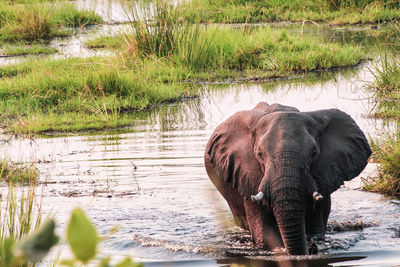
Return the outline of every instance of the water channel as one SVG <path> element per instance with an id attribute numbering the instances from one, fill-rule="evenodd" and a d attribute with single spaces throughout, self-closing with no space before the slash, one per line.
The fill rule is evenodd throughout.
<path id="1" fill-rule="evenodd" d="M 42 200 L 43 213 L 55 215 L 60 235 L 64 233 L 71 210 L 78 206 L 85 210 L 101 234 L 105 235 L 113 226 L 118 226 L 118 231 L 101 244 L 102 255 L 111 255 L 115 261 L 128 255 L 148 266 L 228 266 L 233 263 L 243 264 L 247 266 L 293 266 L 272 253 L 253 247 L 249 234 L 234 225 L 228 206 L 209 180 L 205 171 L 203 161 L 204 147 L 214 128 L 236 111 L 253 108 L 260 101 L 294 106 L 302 111 L 307 111 L 330 108 L 338 108 L 350 114 L 369 138 L 378 138 L 392 131 L 394 126 L 368 116 L 373 109 L 372 93 L 366 87 L 373 78 L 371 71 L 373 62 L 367 62 L 356 68 L 330 72 L 308 74 L 284 81 L 212 85 L 203 85 L 201 97 L 165 106 L 143 113 L 132 114 L 132 126 L 120 130 L 28 139 L 6 136 L 1 137 L 1 156 L 10 158 L 16 162 L 35 163 L 40 173 L 41 184 L 37 194 Z M 329 224 L 363 222 L 365 229 L 339 232 L 334 230 L 329 231 L 325 240 L 318 243 L 322 254 L 295 259 L 299 266 L 384 266 L 395 266 L 400 263 L 400 202 L 381 195 L 360 190 L 363 178 L 376 175 L 376 164 L 370 163 L 359 177 L 347 183 L 332 195 L 332 210 Z M 66 42 L 76 42 L 76 51 L 81 51 L 81 40 L 88 37 L 83 34 L 71 38 Z M 61 258 L 70 253 L 63 250 Z M 108 53 L 95 51 L 87 53 Z M 99 34 L 94 30 L 90 34 Z M 70 49 L 66 44 L 64 50 Z M 51 254 L 47 260 L 51 262 Z"/>

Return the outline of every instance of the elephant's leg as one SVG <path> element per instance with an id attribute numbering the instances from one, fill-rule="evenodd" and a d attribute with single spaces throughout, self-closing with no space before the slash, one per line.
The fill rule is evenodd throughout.
<path id="1" fill-rule="evenodd" d="M 240 196 L 240 200 L 231 202 L 231 203 L 228 202 L 230 208 L 236 224 L 240 227 L 247 230 L 249 229 L 245 214 L 244 206 L 243 204 L 243 200 Z"/>
<path id="2" fill-rule="evenodd" d="M 284 247 L 280 234 L 279 230 L 275 221 L 273 217 L 268 214 L 266 207 L 252 201 L 248 200 L 244 200 L 244 205 L 246 213 L 246 216 L 250 231 L 253 238 L 254 243 L 258 246 L 266 248 L 273 249 L 277 247 Z"/>
<path id="3" fill-rule="evenodd" d="M 331 208 L 331 200 L 330 195 L 317 202 L 309 204 L 306 226 L 307 231 L 307 235 L 310 237 L 317 235 L 324 236 L 327 224 L 327 223 Z"/>
<path id="4" fill-rule="evenodd" d="M 219 177 L 211 164 L 207 160 L 205 163 L 207 172 L 210 179 L 218 190 L 228 203 L 236 224 L 240 227 L 244 229 L 248 230 L 248 226 L 247 224 L 245 211 L 243 202 L 243 198 L 231 184 L 223 182 L 223 180 Z"/>
<path id="5" fill-rule="evenodd" d="M 246 215 L 243 201 L 244 201 L 242 196 L 230 185 L 226 185 L 223 189 L 220 190 L 221 193 L 225 199 L 226 199 L 231 211 L 234 218 L 236 224 L 240 227 L 247 230 L 249 229 L 248 224 L 246 219 Z"/>

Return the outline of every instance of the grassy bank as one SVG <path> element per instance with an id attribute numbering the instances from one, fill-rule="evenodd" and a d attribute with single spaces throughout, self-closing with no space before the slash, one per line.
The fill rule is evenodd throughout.
<path id="1" fill-rule="evenodd" d="M 127 68 L 110 59 L 76 59 L 29 62 L 0 69 L 0 111 L 6 131 L 17 133 L 29 133 L 51 131 L 70 131 L 121 127 L 131 123 L 131 118 L 124 113 L 136 110 L 143 110 L 167 101 L 177 100 L 192 93 L 188 85 L 173 82 L 174 75 L 168 67 L 162 60 L 154 61 L 148 64 L 144 61 L 138 62 Z M 169 83 L 164 83 L 162 72 L 171 79 Z"/>
<path id="2" fill-rule="evenodd" d="M 374 152 L 373 157 L 374 160 L 379 163 L 377 177 L 372 177 L 365 181 L 364 189 L 374 192 L 382 193 L 391 196 L 400 197 L 400 139 L 397 137 L 389 137 L 385 139 L 378 142 L 372 142 L 371 146 L 372 146 Z"/>
<path id="3" fill-rule="evenodd" d="M 0 57 L 6 57 L 17 56 L 30 55 L 51 54 L 55 53 L 58 51 L 54 48 L 53 48 L 41 45 L 35 44 L 33 45 L 18 45 L 20 46 L 14 45 L 5 45 L 0 48 Z"/>
<path id="4" fill-rule="evenodd" d="M 124 33 L 114 37 L 105 37 L 89 42 L 90 47 L 104 47 L 119 50 L 119 56 L 108 58 L 73 59 L 52 61 L 38 61 L 0 68 L 0 112 L 5 130 L 9 132 L 24 134 L 52 131 L 64 132 L 82 130 L 122 127 L 130 124 L 132 111 L 147 109 L 166 102 L 176 101 L 196 94 L 195 85 L 189 82 L 222 80 L 265 79 L 290 76 L 305 72 L 353 66 L 359 64 L 365 57 L 360 47 L 327 42 L 315 37 L 309 37 L 279 29 L 268 27 L 249 28 L 207 27 L 189 24 L 178 16 L 178 11 L 173 6 L 160 2 L 155 6 L 139 12 L 150 12 L 153 16 L 152 22 L 136 20 Z"/>
<path id="5" fill-rule="evenodd" d="M 34 42 L 38 40 L 45 40 L 60 36 L 65 36 L 71 34 L 72 30 L 66 30 L 66 27 L 74 27 L 83 26 L 89 24 L 97 24 L 102 22 L 102 18 L 91 11 L 79 11 L 71 4 L 60 3 L 42 4 L 11 4 L 2 2 L 0 5 L 0 42 Z"/>
<path id="6" fill-rule="evenodd" d="M 106 45 L 121 49 L 121 55 L 114 58 L 97 58 L 31 62 L 0 68 L 0 112 L 5 130 L 9 132 L 24 134 L 53 131 L 62 132 L 93 129 L 115 128 L 130 125 L 132 120 L 131 111 L 147 109 L 166 102 L 174 101 L 197 94 L 194 84 L 187 81 L 202 81 L 246 79 L 280 77 L 285 77 L 304 72 L 357 65 L 364 57 L 360 48 L 353 46 L 345 46 L 290 34 L 286 31 L 268 28 L 250 29 L 239 29 L 177 25 L 166 28 L 170 31 L 166 33 L 162 27 L 148 32 L 147 25 L 139 24 L 133 30 L 119 37 L 119 41 L 101 42 Z"/>
<path id="7" fill-rule="evenodd" d="M 374 78 L 374 82 L 369 86 L 370 90 L 375 90 L 375 100 L 377 103 L 375 110 L 374 116 L 385 119 L 389 119 L 398 123 L 400 122 L 400 61 L 396 58 L 389 58 L 385 56 L 377 62 L 375 67 L 372 71 Z M 400 197 L 400 140 L 398 135 L 396 136 L 389 136 L 381 140 L 373 141 L 371 145 L 373 149 L 373 159 L 379 164 L 377 177 L 373 177 L 366 180 L 365 190 L 382 193 L 392 196 Z"/>
<path id="8" fill-rule="evenodd" d="M 305 37 L 298 34 L 294 34 L 284 30 L 267 27 L 246 29 L 246 28 L 237 29 L 214 27 L 201 28 L 197 26 L 191 26 L 173 25 L 165 30 L 161 29 L 155 33 L 149 30 L 150 26 L 146 25 L 136 25 L 130 32 L 113 37 L 100 37 L 88 42 L 88 47 L 102 47 L 124 51 L 132 51 L 126 56 L 144 58 L 153 56 L 159 58 L 167 58 L 175 66 L 181 66 L 188 70 L 193 78 L 201 80 L 213 80 L 241 76 L 245 78 L 268 78 L 280 76 L 285 77 L 302 72 L 352 66 L 356 65 L 363 60 L 363 53 L 359 47 L 350 45 L 342 45 L 335 43 L 328 43 L 318 38 Z M 163 33 L 168 30 L 166 36 L 157 32 Z"/>
<path id="9" fill-rule="evenodd" d="M 400 4 L 398 1 L 372 0 L 352 0 L 348 1 L 336 0 L 332 1 L 328 0 L 310 0 L 302 1 L 280 0 L 266 1 L 258 0 L 254 1 L 242 0 L 193 0 L 185 3 L 180 6 L 180 11 L 188 21 L 194 22 L 231 23 L 253 23 L 264 22 L 287 21 L 304 21 L 325 22 L 333 24 L 353 24 L 376 23 L 387 22 L 400 19 Z"/>
<path id="10" fill-rule="evenodd" d="M 377 104 L 375 116 L 382 118 L 389 118 L 396 119 L 400 122 L 400 60 L 394 58 L 388 59 L 385 55 L 377 64 L 372 71 L 374 78 L 374 82 L 370 85 L 370 89 L 375 90 L 375 97 Z"/>

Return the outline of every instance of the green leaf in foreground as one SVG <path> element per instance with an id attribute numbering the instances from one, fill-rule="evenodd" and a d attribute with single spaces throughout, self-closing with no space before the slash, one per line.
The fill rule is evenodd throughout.
<path id="1" fill-rule="evenodd" d="M 52 219 L 44 223 L 38 230 L 25 240 L 19 245 L 19 249 L 20 249 L 25 258 L 32 262 L 37 262 L 41 260 L 58 241 L 59 238 L 54 234 L 55 224 L 54 220 Z"/>
<path id="2" fill-rule="evenodd" d="M 144 265 L 139 263 L 135 263 L 130 259 L 132 258 L 127 257 L 119 263 L 114 266 L 117 267 L 140 267 Z"/>
<path id="3" fill-rule="evenodd" d="M 70 221 L 68 225 L 67 232 L 67 240 L 70 245 L 71 249 L 76 257 L 76 258 L 86 264 L 89 260 L 95 256 L 98 239 L 97 233 L 95 228 L 89 220 L 81 209 L 77 208 L 72 212 Z"/>
<path id="4" fill-rule="evenodd" d="M 14 251 L 13 251 L 15 243 L 14 239 L 9 237 L 4 240 L 1 246 L 1 253 L 2 261 L 5 266 L 12 266 L 12 264 L 15 260 L 15 258 Z"/>

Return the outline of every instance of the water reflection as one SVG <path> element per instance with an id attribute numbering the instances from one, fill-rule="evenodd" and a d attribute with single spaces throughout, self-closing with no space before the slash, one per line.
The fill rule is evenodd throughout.
<path id="1" fill-rule="evenodd" d="M 97 14 L 101 16 L 105 22 L 110 23 L 121 23 L 126 22 L 133 21 L 133 16 L 129 11 L 129 7 L 130 3 L 135 1 L 119 0 L 77 0 L 73 2 L 76 7 L 80 10 L 94 10 Z"/>

